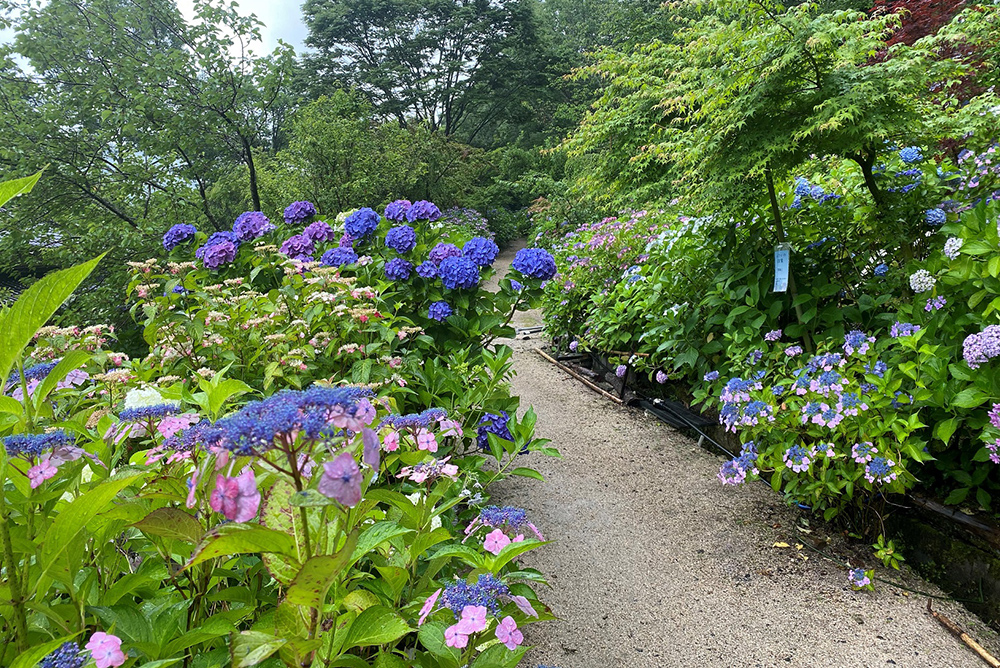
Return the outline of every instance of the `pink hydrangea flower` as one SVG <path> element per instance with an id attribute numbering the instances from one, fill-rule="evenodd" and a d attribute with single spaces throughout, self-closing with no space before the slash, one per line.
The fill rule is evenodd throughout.
<path id="1" fill-rule="evenodd" d="M 497 639 L 507 647 L 511 651 L 515 650 L 519 645 L 523 643 L 523 635 L 517 627 L 517 624 L 511 616 L 507 616 L 500 622 L 495 631 Z"/>
<path id="2" fill-rule="evenodd" d="M 257 488 L 253 469 L 247 468 L 239 476 L 233 477 L 217 476 L 216 486 L 209 499 L 210 506 L 215 512 L 220 512 L 229 519 L 238 522 L 246 522 L 256 516 L 262 496 Z"/>
<path id="3" fill-rule="evenodd" d="M 504 548 L 512 542 L 510 538 L 500 529 L 496 529 L 485 536 L 484 549 L 495 555 L 499 554 Z"/>
<path id="4" fill-rule="evenodd" d="M 418 620 L 418 626 L 421 626 L 432 612 L 440 595 L 443 590 L 439 588 L 439 589 L 429 596 L 425 601 L 420 611 L 420 616 Z"/>
<path id="5" fill-rule="evenodd" d="M 190 508 L 194 508 L 197 503 L 196 495 L 199 472 L 195 469 L 187 483 L 188 487 L 188 494 L 186 500 L 186 507 Z"/>
<path id="6" fill-rule="evenodd" d="M 202 418 L 196 413 L 186 413 L 179 415 L 170 415 L 163 418 L 157 426 L 157 430 L 164 438 L 168 438 L 185 429 L 199 422 Z"/>
<path id="7" fill-rule="evenodd" d="M 539 616 L 537 612 L 526 597 L 512 594 L 511 599 L 519 609 L 523 613 L 528 616 L 536 618 Z"/>
<path id="8" fill-rule="evenodd" d="M 121 666 L 125 663 L 126 657 L 121 648 L 122 640 L 116 636 L 101 632 L 95 632 L 85 647 L 89 650 L 97 668 L 109 668 Z"/>
<path id="9" fill-rule="evenodd" d="M 460 633 L 457 629 L 457 625 L 453 625 L 445 630 L 446 646 L 462 649 L 468 645 L 468 636 Z"/>
<path id="10" fill-rule="evenodd" d="M 455 625 L 460 633 L 468 635 L 482 631 L 486 628 L 486 622 L 487 608 L 484 606 L 467 605 L 463 608 L 459 622 Z"/>
<path id="11" fill-rule="evenodd" d="M 383 448 L 388 452 L 393 452 L 399 449 L 400 435 L 398 431 L 392 430 L 383 438 Z"/>
<path id="12" fill-rule="evenodd" d="M 27 475 L 30 481 L 30 487 L 33 489 L 38 487 L 46 480 L 50 479 L 56 475 L 58 469 L 47 456 L 36 465 L 28 469 Z"/>
<path id="13" fill-rule="evenodd" d="M 358 504 L 361 499 L 361 481 L 363 476 L 357 463 L 350 453 L 345 452 L 332 461 L 324 463 L 324 469 L 317 488 L 320 493 L 339 502 L 345 506 L 352 507 Z"/>
<path id="14" fill-rule="evenodd" d="M 425 450 L 433 453 L 437 453 L 438 446 L 435 435 L 426 429 L 422 428 L 417 431 L 417 444 L 419 450 Z"/>

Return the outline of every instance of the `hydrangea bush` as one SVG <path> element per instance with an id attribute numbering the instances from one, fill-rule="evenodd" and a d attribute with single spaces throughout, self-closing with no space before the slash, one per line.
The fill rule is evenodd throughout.
<path id="1" fill-rule="evenodd" d="M 242 215 L 230 236 L 175 230 L 164 239 L 172 260 L 133 263 L 135 314 L 145 320 L 150 354 L 142 360 L 115 353 L 111 328 L 41 327 L 97 262 L 44 278 L 1 315 L 5 336 L 0 346 L 0 374 L 7 379 L 0 407 L 0 466 L 7 485 L 0 491 L 0 543 L 11 603 L 5 615 L 3 665 L 82 666 L 162 665 L 223 666 L 514 666 L 525 653 L 523 626 L 554 617 L 533 591 L 545 576 L 517 564 L 521 554 L 544 545 L 543 530 L 518 509 L 490 504 L 491 485 L 509 475 L 541 477 L 526 465 L 537 454 L 558 454 L 534 433 L 532 410 L 516 418 L 517 400 L 506 389 L 510 349 L 484 346 L 482 337 L 454 345 L 454 355 L 442 355 L 423 327 L 386 303 L 387 284 L 280 251 L 281 238 L 307 238 L 315 252 L 343 238 L 322 225 L 313 206 L 298 201 L 284 210 L 285 225 Z M 382 217 L 363 212 L 348 227 L 373 239 Z M 432 205 L 423 202 L 420 215 L 433 215 Z"/>

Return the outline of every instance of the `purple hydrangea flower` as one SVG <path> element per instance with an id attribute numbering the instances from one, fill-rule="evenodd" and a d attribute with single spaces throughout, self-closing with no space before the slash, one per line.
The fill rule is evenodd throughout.
<path id="1" fill-rule="evenodd" d="M 447 257 L 440 263 L 439 270 L 441 281 L 445 288 L 450 289 L 474 288 L 478 285 L 480 278 L 478 267 L 469 259 L 462 257 Z"/>
<path id="2" fill-rule="evenodd" d="M 414 229 L 407 225 L 401 225 L 392 228 L 387 232 L 384 241 L 385 245 L 390 248 L 401 254 L 409 253 L 416 245 L 416 233 Z"/>
<path id="3" fill-rule="evenodd" d="M 793 471 L 799 473 L 807 471 L 811 463 L 814 452 L 811 450 L 799 445 L 795 445 L 788 449 L 783 456 L 783 460 L 787 467 Z"/>
<path id="4" fill-rule="evenodd" d="M 264 234 L 275 229 L 275 227 L 263 213 L 258 211 L 249 211 L 241 214 L 237 217 L 233 225 L 233 231 L 241 242 L 251 241 L 260 237 Z"/>
<path id="5" fill-rule="evenodd" d="M 196 228 L 192 225 L 188 224 L 177 224 L 170 227 L 163 237 L 163 246 L 166 251 L 170 251 L 177 246 L 193 239 L 197 232 Z"/>
<path id="6" fill-rule="evenodd" d="M 879 451 L 875 448 L 872 442 L 864 442 L 862 443 L 857 443 L 853 445 L 851 455 L 856 463 L 863 464 L 872 461 L 873 456 Z"/>
<path id="7" fill-rule="evenodd" d="M 577 352 L 577 351 L 579 347 L 579 342 L 576 340 L 574 340 L 570 342 L 569 346 L 569 350 L 572 352 Z"/>
<path id="8" fill-rule="evenodd" d="M 517 271 L 526 276 L 543 280 L 549 280 L 554 276 L 557 270 L 554 258 L 548 251 L 540 248 L 524 248 L 517 252 L 511 266 Z"/>
<path id="9" fill-rule="evenodd" d="M 895 464 L 893 460 L 878 456 L 871 459 L 865 468 L 865 478 L 870 483 L 886 483 L 891 482 L 897 478 L 897 474 L 894 469 Z"/>
<path id="10" fill-rule="evenodd" d="M 463 255 L 480 267 L 484 267 L 491 266 L 499 253 L 499 249 L 496 243 L 489 239 L 482 237 L 473 237 L 462 247 Z"/>
<path id="11" fill-rule="evenodd" d="M 409 262 L 401 258 L 394 258 L 385 263 L 384 270 L 386 278 L 393 281 L 405 281 L 409 279 L 413 269 L 413 265 Z"/>
<path id="12" fill-rule="evenodd" d="M 323 265 L 339 267 L 356 263 L 360 257 L 356 254 L 350 246 L 338 246 L 323 253 L 320 260 Z"/>
<path id="13" fill-rule="evenodd" d="M 445 258 L 454 257 L 460 257 L 463 251 L 453 244 L 447 243 L 439 243 L 428 253 L 428 260 L 432 262 L 436 265 L 440 265 Z"/>
<path id="14" fill-rule="evenodd" d="M 299 234 L 288 238 L 279 249 L 281 253 L 292 259 L 303 261 L 312 261 L 315 250 L 313 240 L 303 234 Z"/>
<path id="15" fill-rule="evenodd" d="M 707 382 L 712 382 L 719 378 L 720 372 L 714 370 L 709 372 L 704 375 L 703 380 Z"/>
<path id="16" fill-rule="evenodd" d="M 769 342 L 773 342 L 779 340 L 783 333 L 781 329 L 773 330 L 767 332 L 764 336 L 764 340 Z"/>
<path id="17" fill-rule="evenodd" d="M 332 461 L 326 462 L 317 489 L 322 494 L 339 502 L 345 506 L 352 507 L 358 504 L 361 499 L 361 485 L 362 476 L 359 466 L 351 454 L 345 452 Z"/>
<path id="18" fill-rule="evenodd" d="M 41 659 L 37 664 L 39 668 L 82 668 L 89 658 L 88 654 L 82 653 L 77 642 L 65 642 L 58 648 Z"/>
<path id="19" fill-rule="evenodd" d="M 789 357 L 794 357 L 803 353 L 803 347 L 796 345 L 792 345 L 794 346 L 790 346 L 784 350 L 785 355 Z"/>
<path id="20" fill-rule="evenodd" d="M 438 268 L 436 264 L 428 260 L 416 266 L 416 272 L 421 278 L 430 279 L 436 278 L 438 275 Z"/>
<path id="21" fill-rule="evenodd" d="M 436 221 L 441 217 L 441 213 L 438 207 L 434 204 L 426 200 L 420 200 L 415 202 L 407 209 L 405 214 L 407 221 L 414 222 L 419 220 Z"/>
<path id="22" fill-rule="evenodd" d="M 890 330 L 890 336 L 893 338 L 897 338 L 905 336 L 911 336 L 921 329 L 921 327 L 915 324 L 897 321 L 892 326 Z"/>
<path id="23" fill-rule="evenodd" d="M 986 363 L 991 359 L 1000 356 L 1000 325 L 990 325 L 981 332 L 967 337 L 963 343 L 963 355 L 970 368 L 975 369 Z"/>
<path id="24" fill-rule="evenodd" d="M 618 378 L 624 378 L 627 372 L 628 368 L 626 364 L 621 364 L 616 367 L 615 373 Z"/>
<path id="25" fill-rule="evenodd" d="M 938 297 L 927 299 L 925 307 L 925 312 L 930 312 L 939 310 L 947 304 L 947 300 L 942 296 L 938 296 Z"/>
<path id="26" fill-rule="evenodd" d="M 864 569 L 860 568 L 849 570 L 848 577 L 849 583 L 856 589 L 860 589 L 870 585 L 871 581 Z"/>
<path id="27" fill-rule="evenodd" d="M 853 330 L 845 335 L 844 340 L 843 349 L 848 356 L 852 355 L 856 352 L 860 355 L 866 354 L 870 348 L 870 344 L 875 342 L 875 338 L 868 336 L 865 332 L 858 330 Z"/>
<path id="28" fill-rule="evenodd" d="M 311 202 L 305 201 L 296 201 L 287 206 L 284 211 L 283 216 L 286 223 L 290 225 L 304 223 L 317 213 L 317 209 Z"/>
<path id="29" fill-rule="evenodd" d="M 453 313 L 453 310 L 447 302 L 443 301 L 435 301 L 429 305 L 428 312 L 428 318 L 438 321 L 443 321 Z"/>
<path id="30" fill-rule="evenodd" d="M 406 211 L 413 205 L 409 200 L 401 199 L 392 202 L 385 207 L 384 216 L 387 220 L 396 221 L 403 221 L 406 217 Z"/>
<path id="31" fill-rule="evenodd" d="M 379 215 L 371 208 L 365 207 L 353 212 L 345 221 L 345 231 L 351 238 L 356 240 L 361 239 L 373 233 L 379 226 L 381 219 Z"/>
<path id="32" fill-rule="evenodd" d="M 317 221 L 308 225 L 303 231 L 302 235 L 316 242 L 325 242 L 334 240 L 336 234 L 332 227 L 324 221 Z"/>
<path id="33" fill-rule="evenodd" d="M 668 379 L 668 375 L 662 370 L 658 370 L 655 376 L 656 382 L 660 384 L 665 384 Z"/>
<path id="34" fill-rule="evenodd" d="M 509 415 L 506 411 L 500 411 L 500 414 L 486 414 L 480 421 L 477 427 L 477 446 L 484 451 L 489 451 L 489 442 L 488 435 L 492 433 L 503 440 L 514 441 L 514 438 L 508 427 Z"/>
<path id="35" fill-rule="evenodd" d="M 214 269 L 234 261 L 239 247 L 239 240 L 233 232 L 224 231 L 213 233 L 195 253 L 196 258 L 201 259 L 207 268 Z"/>

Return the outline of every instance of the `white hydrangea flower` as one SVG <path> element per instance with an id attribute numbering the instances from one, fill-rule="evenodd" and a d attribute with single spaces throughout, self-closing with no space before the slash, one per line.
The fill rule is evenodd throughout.
<path id="1" fill-rule="evenodd" d="M 132 409 L 151 406 L 160 405 L 167 403 L 159 392 L 153 387 L 135 388 L 128 391 L 124 401 L 124 409 Z"/>
<path id="2" fill-rule="evenodd" d="M 956 237 L 951 237 L 945 242 L 943 251 L 945 256 L 951 260 L 954 260 L 958 258 L 960 254 L 960 250 L 963 244 L 963 239 Z"/>
<path id="3" fill-rule="evenodd" d="M 916 293 L 922 293 L 933 289 L 936 283 L 934 276 L 926 269 L 920 269 L 912 274 L 909 280 L 911 289 Z"/>

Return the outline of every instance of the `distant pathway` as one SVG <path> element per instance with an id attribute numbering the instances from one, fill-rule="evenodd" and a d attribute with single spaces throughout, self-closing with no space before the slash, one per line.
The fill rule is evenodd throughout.
<path id="1" fill-rule="evenodd" d="M 677 666 L 707 668 L 801 666 L 821 668 L 914 667 L 943 668 L 985 665 L 925 613 L 926 599 L 882 584 L 875 593 L 851 591 L 844 571 L 808 549 L 797 550 L 796 516 L 762 484 L 723 488 L 714 477 L 722 461 L 676 431 L 643 414 L 608 402 L 538 356 L 532 349 L 542 344 L 539 334 L 526 341 L 508 342 L 516 350 L 513 391 L 521 397 L 522 411 L 532 405 L 538 415 L 537 433 L 562 451 L 563 460 L 532 455 L 530 464 L 546 475 L 546 483 L 520 478 L 504 482 L 494 500 L 524 507 L 552 544 L 525 555 L 524 562 L 549 576 L 552 588 L 538 591 L 562 621 L 535 624 L 526 629 L 526 642 L 535 646 L 525 665 L 545 664 L 566 668 L 656 668 Z M 935 602 L 937 606 L 995 653 L 1000 646 L 997 635 L 957 603 Z M 908 587 L 941 594 L 934 586 L 909 575 Z M 514 324 L 529 326 L 538 322 L 538 313 L 520 314 Z M 509 250 L 497 261 L 502 276 L 514 253 Z M 791 548 L 773 547 L 782 541 Z"/>

